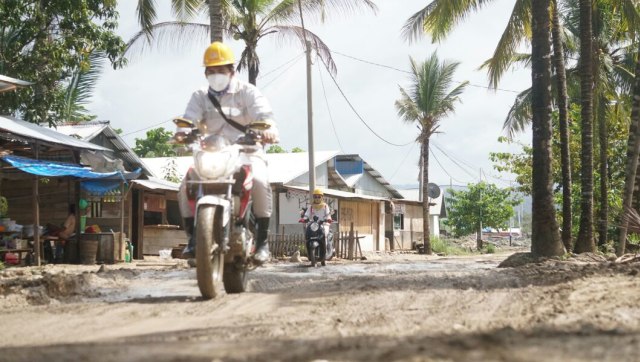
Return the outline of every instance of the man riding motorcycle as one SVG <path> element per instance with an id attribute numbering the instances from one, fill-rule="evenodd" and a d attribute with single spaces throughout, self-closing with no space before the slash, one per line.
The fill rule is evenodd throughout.
<path id="1" fill-rule="evenodd" d="M 273 113 L 269 102 L 254 85 L 240 80 L 235 77 L 234 63 L 235 59 L 232 50 L 226 45 L 220 42 L 212 42 L 205 51 L 203 65 L 209 86 L 196 90 L 192 95 L 185 110 L 184 118 L 195 121 L 200 120 L 200 131 L 205 134 L 214 134 L 221 135 L 231 141 L 244 134 L 244 128 L 253 122 L 260 121 L 270 124 L 270 128 L 261 131 L 261 142 L 265 144 L 278 142 L 278 131 L 273 118 Z M 269 229 L 269 222 L 272 211 L 272 192 L 268 181 L 267 166 L 263 151 L 251 155 L 251 163 L 253 174 L 253 187 L 251 192 L 253 201 L 253 209 L 257 225 L 254 261 L 260 264 L 268 261 L 270 255 L 267 240 Z M 194 215 L 189 203 L 186 181 L 190 173 L 188 173 L 181 183 L 178 194 L 179 204 L 189 242 L 183 253 L 183 258 L 195 258 L 195 248 Z M 176 133 L 184 131 L 178 127 Z"/>

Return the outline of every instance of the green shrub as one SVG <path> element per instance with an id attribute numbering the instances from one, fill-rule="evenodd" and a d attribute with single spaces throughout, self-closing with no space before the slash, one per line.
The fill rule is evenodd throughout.
<path id="1" fill-rule="evenodd" d="M 430 237 L 432 252 L 437 254 L 452 255 L 464 255 L 469 253 L 462 248 L 453 244 L 450 240 L 443 239 L 437 236 Z"/>
<path id="2" fill-rule="evenodd" d="M 486 243 L 484 248 L 484 252 L 488 254 L 492 254 L 495 253 L 496 249 L 494 244 L 488 243 Z"/>

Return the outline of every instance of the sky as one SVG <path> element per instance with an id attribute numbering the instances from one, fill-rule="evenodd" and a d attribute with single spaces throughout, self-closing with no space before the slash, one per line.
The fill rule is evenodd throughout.
<path id="1" fill-rule="evenodd" d="M 374 0 L 378 7 L 377 14 L 363 11 L 346 15 L 330 11 L 324 23 L 305 18 L 305 27 L 320 37 L 333 52 L 333 58 L 337 66 L 336 85 L 319 60 L 314 62 L 312 73 L 312 96 L 315 151 L 336 150 L 346 154 L 358 154 L 393 185 L 418 185 L 419 146 L 413 142 L 419 132 L 414 125 L 406 124 L 398 116 L 394 103 L 400 96 L 399 87 L 410 87 L 409 56 L 421 62 L 437 51 L 439 59 L 460 62 L 454 80 L 470 82 L 453 114 L 442 120 L 439 134 L 432 136 L 429 175 L 430 181 L 440 185 L 464 185 L 484 180 L 505 188 L 514 177 L 496 172 L 489 158 L 489 152 L 520 152 L 520 145 L 497 143 L 505 118 L 518 92 L 531 86 L 530 70 L 522 68 L 507 71 L 497 91 L 487 89 L 487 74 L 478 67 L 492 55 L 512 9 L 513 0 L 495 0 L 479 12 L 468 17 L 442 42 L 433 44 L 428 36 L 410 44 L 401 37 L 401 28 L 408 18 L 427 4 L 428 0 Z M 137 138 L 145 138 L 147 130 L 158 127 L 173 130 L 172 117 L 182 115 L 192 92 L 206 84 L 202 66 L 202 56 L 209 37 L 182 42 L 183 46 L 149 51 L 133 57 L 126 68 L 114 70 L 107 66 L 97 85 L 88 109 L 101 120 L 109 120 L 113 128 L 121 128 L 126 142 L 133 147 Z M 259 42 L 260 72 L 257 84 L 272 105 L 280 133 L 282 147 L 289 150 L 297 146 L 307 151 L 307 123 L 306 68 L 303 50 L 297 41 L 281 42 L 274 36 L 267 36 Z M 135 13 L 136 1 L 121 1 L 117 7 L 120 14 L 118 34 L 126 41 L 139 31 Z M 158 0 L 159 21 L 171 21 L 170 0 Z M 239 58 L 244 43 L 225 39 Z M 531 144 L 531 133 L 527 132 L 516 138 L 519 143 Z M 247 72 L 235 74 L 246 81 Z"/>

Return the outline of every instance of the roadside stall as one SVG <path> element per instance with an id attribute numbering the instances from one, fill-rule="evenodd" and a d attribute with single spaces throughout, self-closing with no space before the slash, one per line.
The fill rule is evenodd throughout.
<path id="1" fill-rule="evenodd" d="M 27 238 L 17 238 L 21 245 L 9 244 L 13 249 L 25 249 L 22 240 L 32 237 L 34 245 L 46 242 L 40 237 L 44 230 L 43 224 L 47 222 L 54 223 L 62 221 L 66 217 L 69 203 L 75 205 L 75 210 L 80 210 L 80 180 L 90 179 L 119 178 L 124 182 L 121 170 L 109 172 L 93 172 L 91 167 L 84 166 L 81 162 L 84 152 L 98 155 L 111 152 L 109 149 L 61 134 L 53 130 L 5 116 L 0 116 L 0 157 L 3 161 L 0 167 L 0 194 L 7 202 L 7 211 L 0 223 L 5 228 L 4 232 L 17 232 L 20 224 L 24 226 L 20 232 Z M 33 247 L 31 264 L 40 265 L 44 247 Z M 20 251 L 16 257 L 21 264 L 22 258 L 28 253 Z M 78 213 L 75 225 L 79 225 L 80 218 Z"/>

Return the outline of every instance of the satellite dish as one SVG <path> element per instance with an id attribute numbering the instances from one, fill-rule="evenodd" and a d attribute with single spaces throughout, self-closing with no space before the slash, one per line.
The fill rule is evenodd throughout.
<path id="1" fill-rule="evenodd" d="M 428 197 L 434 199 L 434 198 L 438 198 L 440 196 L 441 190 L 438 185 L 437 185 L 433 183 L 428 183 L 427 187 L 428 189 Z"/>

